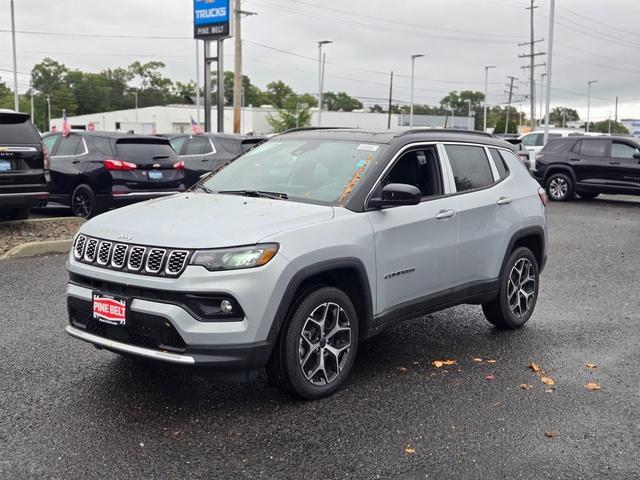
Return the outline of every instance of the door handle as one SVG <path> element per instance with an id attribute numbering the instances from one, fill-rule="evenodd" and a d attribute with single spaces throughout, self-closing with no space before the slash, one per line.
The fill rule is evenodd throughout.
<path id="1" fill-rule="evenodd" d="M 496 201 L 497 205 L 507 205 L 511 203 L 512 201 L 512 199 L 507 197 L 501 197 Z"/>
<path id="2" fill-rule="evenodd" d="M 576 162 L 581 160 L 578 158 L 569 158 L 569 161 Z"/>
<path id="3" fill-rule="evenodd" d="M 455 211 L 450 209 L 448 210 L 442 210 L 437 213 L 435 217 L 436 219 L 440 220 L 450 218 L 454 216 L 455 215 Z"/>
<path id="4" fill-rule="evenodd" d="M 621 162 L 612 161 L 610 162 L 609 163 L 609 164 L 614 165 L 619 165 L 620 163 Z"/>

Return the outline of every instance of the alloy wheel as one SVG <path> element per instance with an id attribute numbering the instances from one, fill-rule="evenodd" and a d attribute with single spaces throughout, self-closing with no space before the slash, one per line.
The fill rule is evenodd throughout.
<path id="1" fill-rule="evenodd" d="M 92 209 L 92 201 L 88 192 L 82 190 L 78 190 L 73 197 L 72 202 L 72 209 L 76 216 L 87 218 L 90 216 Z"/>
<path id="2" fill-rule="evenodd" d="M 565 179 L 558 177 L 554 177 L 549 184 L 549 192 L 552 197 L 557 200 L 561 200 L 561 199 L 565 198 L 568 192 L 569 186 Z"/>
<path id="3" fill-rule="evenodd" d="M 531 307 L 535 298 L 536 288 L 535 270 L 530 260 L 526 258 L 521 258 L 517 260 L 512 268 L 508 278 L 507 295 L 508 303 L 512 314 L 519 318 L 525 316 Z"/>
<path id="4" fill-rule="evenodd" d="M 343 308 L 336 303 L 328 302 L 316 307 L 307 318 L 300 335 L 298 359 L 300 368 L 308 381 L 315 385 L 327 385 L 336 379 L 348 361 L 351 349 L 351 325 L 348 316 Z"/>

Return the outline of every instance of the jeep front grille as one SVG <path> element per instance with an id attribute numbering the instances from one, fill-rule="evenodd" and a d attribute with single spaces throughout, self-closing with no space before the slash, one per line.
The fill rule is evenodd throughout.
<path id="1" fill-rule="evenodd" d="M 156 247 L 151 247 L 121 243 L 116 243 L 83 235 L 79 235 L 76 239 L 73 248 L 73 255 L 76 260 L 86 264 L 90 264 L 99 267 L 131 273 L 170 277 L 178 277 L 184 270 L 193 251 Z"/>

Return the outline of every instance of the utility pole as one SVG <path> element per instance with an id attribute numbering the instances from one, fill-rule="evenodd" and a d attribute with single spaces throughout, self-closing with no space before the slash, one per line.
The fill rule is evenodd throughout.
<path id="1" fill-rule="evenodd" d="M 566 118 L 566 108 L 563 108 L 562 111 L 562 128 L 565 128 Z"/>
<path id="2" fill-rule="evenodd" d="M 415 60 L 418 58 L 424 57 L 424 54 L 415 54 L 411 56 L 411 76 L 410 99 L 410 127 L 413 127 L 414 121 L 414 91 L 415 69 Z"/>
<path id="3" fill-rule="evenodd" d="M 468 129 L 469 131 L 473 130 L 471 123 L 471 117 L 472 119 L 471 112 L 471 101 L 472 100 L 468 99 L 464 101 L 468 104 Z"/>
<path id="4" fill-rule="evenodd" d="M 200 124 L 200 108 L 201 104 L 200 99 L 200 69 L 199 64 L 200 66 L 199 47 L 199 40 L 197 39 L 195 40 L 196 48 L 196 119 L 199 126 Z"/>
<path id="5" fill-rule="evenodd" d="M 615 103 L 615 116 L 614 118 L 615 120 L 616 125 L 618 121 L 618 96 L 616 96 Z"/>
<path id="6" fill-rule="evenodd" d="M 218 133 L 224 133 L 224 108 L 225 104 L 224 75 L 224 52 L 223 54 L 224 39 L 217 39 L 217 95 L 218 99 L 217 106 L 217 129 Z"/>
<path id="7" fill-rule="evenodd" d="M 322 50 L 323 46 L 334 42 L 330 40 L 322 40 L 317 42 L 319 51 L 318 54 L 318 126 L 321 126 L 322 106 L 322 96 L 324 71 L 323 62 L 323 57 Z"/>
<path id="8" fill-rule="evenodd" d="M 233 107 L 233 133 L 240 133 L 241 129 L 242 90 L 242 41 L 241 37 L 242 15 L 257 15 L 253 12 L 243 11 L 241 8 L 241 0 L 235 0 L 235 21 L 234 44 L 235 48 L 234 65 L 235 65 L 234 74 Z"/>
<path id="9" fill-rule="evenodd" d="M 610 136 L 611 132 L 611 111 L 609 112 L 608 123 L 608 133 Z"/>
<path id="10" fill-rule="evenodd" d="M 511 76 L 506 77 L 510 80 L 510 82 L 507 86 L 509 87 L 509 91 L 504 93 L 508 93 L 508 105 L 506 117 L 505 129 L 504 133 L 507 134 L 508 132 L 509 121 L 511 105 L 512 101 L 514 85 L 514 81 L 518 78 Z"/>
<path id="11" fill-rule="evenodd" d="M 388 112 L 387 129 L 390 129 L 391 127 L 392 104 L 393 90 L 393 78 L 394 74 L 391 70 L 390 77 L 389 99 L 388 106 Z"/>
<path id="12" fill-rule="evenodd" d="M 137 124 L 138 120 L 138 92 L 133 92 L 133 94 L 135 98 L 135 121 Z"/>
<path id="13" fill-rule="evenodd" d="M 542 126 L 543 108 L 543 93 L 544 81 L 544 77 L 547 76 L 547 73 L 541 73 L 540 84 L 540 126 Z"/>
<path id="14" fill-rule="evenodd" d="M 14 87 L 14 109 L 17 113 L 19 110 L 19 95 L 18 91 L 17 68 L 16 41 L 15 32 L 14 1 L 11 0 L 10 4 L 11 18 L 12 41 L 13 61 Z"/>
<path id="15" fill-rule="evenodd" d="M 591 89 L 591 85 L 598 82 L 598 80 L 591 80 L 587 82 L 588 84 L 587 105 L 587 113 L 586 130 L 587 134 L 590 130 L 590 109 Z"/>
<path id="16" fill-rule="evenodd" d="M 486 132 L 487 128 L 487 107 L 488 85 L 488 73 L 489 69 L 497 68 L 498 67 L 492 65 L 490 66 L 485 66 L 485 77 L 483 110 L 484 110 L 483 132 Z"/>
<path id="17" fill-rule="evenodd" d="M 519 58 L 529 58 L 530 63 L 528 67 L 530 70 L 529 74 L 530 82 L 530 92 L 529 96 L 530 104 L 530 125 L 533 130 L 536 126 L 535 121 L 535 69 L 536 65 L 535 62 L 535 57 L 541 55 L 545 55 L 545 52 L 535 52 L 535 44 L 543 41 L 543 39 L 535 40 L 534 31 L 534 10 L 539 8 L 533 4 L 535 0 L 530 0 L 530 6 L 525 8 L 530 11 L 530 41 L 518 44 L 518 46 L 529 46 L 529 54 L 523 54 L 519 55 Z"/>
<path id="18" fill-rule="evenodd" d="M 31 88 L 30 95 L 30 118 L 32 123 L 34 123 L 34 99 L 33 88 Z"/>
<path id="19" fill-rule="evenodd" d="M 50 95 L 48 95 L 46 96 L 47 106 L 47 131 L 50 131 L 51 129 L 51 106 Z"/>
<path id="20" fill-rule="evenodd" d="M 555 0 L 550 0 L 549 23 L 548 55 L 547 59 L 548 65 L 547 88 L 546 92 L 545 119 L 545 126 L 543 140 L 543 144 L 546 145 L 549 133 L 549 124 L 550 106 L 552 82 L 552 71 L 553 49 L 554 20 L 555 16 Z"/>

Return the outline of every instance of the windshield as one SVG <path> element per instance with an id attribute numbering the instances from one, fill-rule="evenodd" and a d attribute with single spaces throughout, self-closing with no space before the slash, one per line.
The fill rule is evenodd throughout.
<path id="1" fill-rule="evenodd" d="M 301 140 L 273 139 L 261 145 L 241 156 L 211 177 L 204 181 L 202 185 L 206 191 L 219 192 L 237 191 L 272 192 L 285 195 L 288 199 L 323 204 L 334 204 L 346 197 L 359 179 L 363 177 L 374 159 L 379 157 L 385 146 L 378 144 L 366 144 L 348 141 L 307 139 Z"/>

